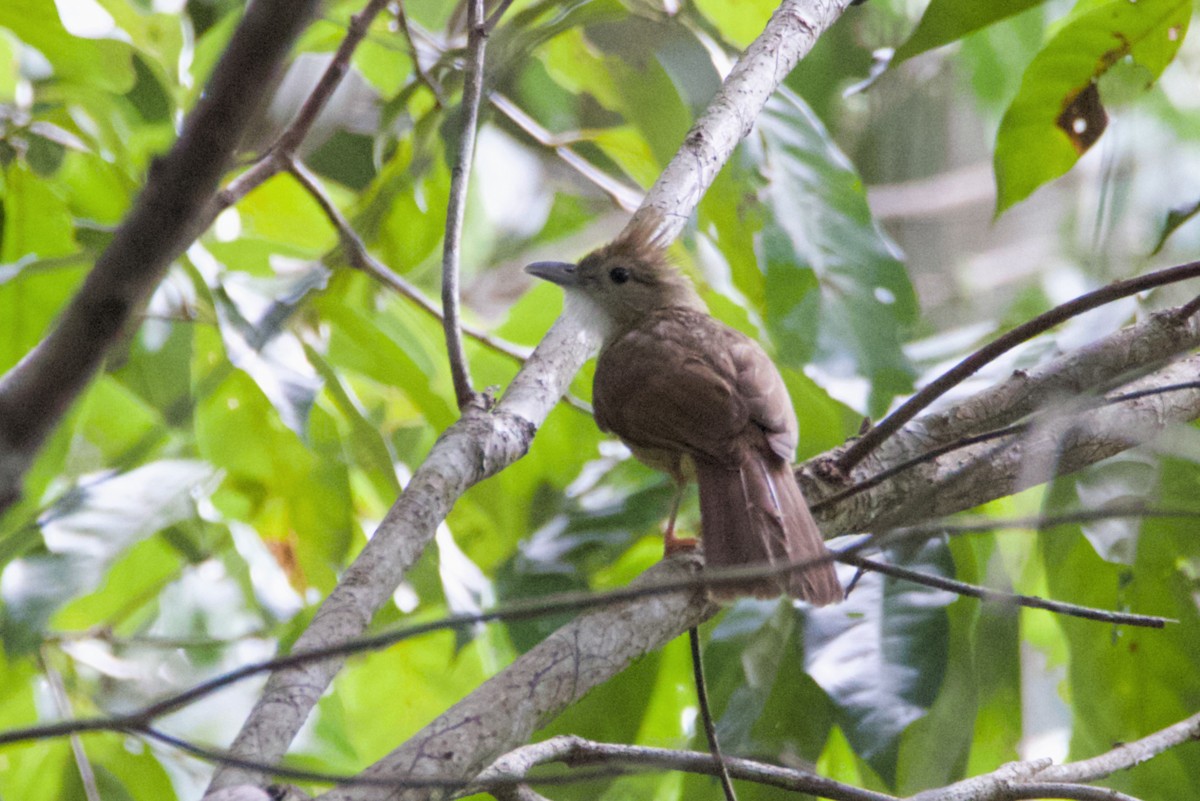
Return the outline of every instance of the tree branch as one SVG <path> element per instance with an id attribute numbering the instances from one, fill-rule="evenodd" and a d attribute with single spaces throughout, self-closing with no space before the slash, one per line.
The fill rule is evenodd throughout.
<path id="1" fill-rule="evenodd" d="M 483 768 L 516 745 L 527 742 L 533 733 L 593 688 L 623 670 L 630 662 L 660 645 L 660 631 L 647 631 L 644 621 L 648 617 L 661 622 L 672 638 L 705 620 L 715 609 L 702 590 L 660 595 L 592 611 L 566 625 L 483 684 L 399 748 L 365 770 L 361 776 L 368 779 L 418 779 L 425 776 L 460 777 L 465 785 Z M 391 788 L 358 784 L 337 788 L 320 797 L 325 801 L 374 801 L 431 798 L 429 788 L 417 788 L 396 792 Z M 634 583 L 642 586 L 679 577 L 697 569 L 698 561 L 670 560 L 658 563 Z M 712 767 L 711 754 L 704 757 Z"/>
<path id="2" fill-rule="evenodd" d="M 919 464 L 887 481 L 815 513 L 828 536 L 862 530 L 864 520 L 877 527 L 895 527 L 948 515 L 1044 482 L 1057 475 L 1065 474 L 1154 438 L 1173 424 L 1187 423 L 1200 415 L 1200 390 L 1182 389 L 1168 393 L 1142 394 L 1146 390 L 1190 382 L 1200 368 L 1200 357 L 1192 356 L 1175 362 L 1123 388 L 1137 397 L 1093 408 L 1046 415 L 1036 424 L 1000 438 L 959 448 Z M 831 491 L 819 477 L 825 464 L 836 456 L 824 455 L 807 463 L 799 470 L 806 495 L 814 500 Z M 902 445 L 886 452 L 890 458 L 928 440 L 922 417 L 903 429 L 896 437 Z M 877 452 L 860 464 L 849 478 L 864 481 L 890 465 Z M 958 405 L 968 417 L 976 413 L 978 399 L 996 395 L 995 387 Z M 1074 353 L 1054 362 L 1070 369 Z"/>
<path id="3" fill-rule="evenodd" d="M 1072 317 L 1119 299 L 1151 288 L 1200 276 L 1200 261 L 1186 264 L 1115 282 L 1056 307 L 1014 328 L 964 359 L 919 391 L 844 451 L 837 460 L 837 466 L 844 474 L 852 469 L 884 441 L 950 389 L 1004 353 Z"/>
<path id="4" fill-rule="evenodd" d="M 1200 712 L 1186 719 L 1133 742 L 1119 744 L 1106 753 L 1084 760 L 1046 767 L 1037 774 L 1038 780 L 1054 782 L 1087 782 L 1099 780 L 1120 771 L 1129 769 L 1158 755 L 1176 746 L 1200 739 Z"/>
<path id="5" fill-rule="evenodd" d="M 460 295 L 459 286 L 461 237 L 476 136 L 479 110 L 482 94 L 483 76 L 488 30 L 485 26 L 483 0 L 467 0 L 468 16 L 468 41 L 466 57 L 464 86 L 460 108 L 462 123 L 451 176 L 444 240 L 442 266 L 442 317 L 450 369 L 458 407 L 462 410 L 479 402 L 473 389 L 460 325 Z"/>
<path id="6" fill-rule="evenodd" d="M 315 11 L 316 0 L 260 0 L 250 5 L 172 150 L 152 164 L 144 189 L 51 333 L 0 380 L 0 513 L 19 497 L 21 481 L 44 439 L 101 366 L 108 351 L 162 277 L 171 261 L 181 253 L 195 236 L 196 223 L 211 200 L 253 113 L 259 108 L 282 60 Z"/>
<path id="7" fill-rule="evenodd" d="M 607 765 L 648 767 L 714 776 L 720 774 L 711 754 L 596 742 L 569 735 L 560 735 L 541 742 L 514 749 L 497 760 L 479 775 L 479 786 L 507 779 L 516 782 L 526 780 L 536 784 L 536 779 L 528 779 L 529 770 L 539 765 L 560 762 L 572 767 L 602 764 Z M 893 796 L 844 784 L 804 771 L 776 766 L 753 760 L 729 757 L 726 762 L 731 776 L 743 780 L 840 801 L 898 801 Z"/>
<path id="8" fill-rule="evenodd" d="M 873 502 L 866 504 L 846 504 L 852 508 L 830 521 L 846 530 L 866 530 L 886 519 L 894 523 L 953 513 L 1090 464 L 1152 438 L 1172 424 L 1200 417 L 1200 390 L 1142 397 L 1075 415 L 1032 431 L 1028 437 L 964 450 L 921 467 L 866 494 Z M 440 754 L 443 734 L 462 730 L 464 710 L 456 706 L 371 770 L 400 771 L 437 742 Z M 694 605 L 677 615 L 666 619 L 649 609 L 639 609 L 636 603 L 629 607 L 639 623 L 637 648 L 644 653 L 656 649 L 676 636 L 704 611 Z M 1136 390 L 1155 384 L 1178 383 L 1181 375 L 1194 375 L 1200 368 L 1200 356 L 1181 360 L 1130 386 Z M 505 671 L 470 696 L 472 709 L 504 704 L 506 696 L 497 689 L 506 687 Z M 586 629 L 570 624 L 571 638 L 553 637 L 560 646 L 568 640 L 578 644 L 568 658 L 577 663 L 586 663 L 597 657 L 580 638 Z M 509 742 L 510 747 L 518 746 L 525 731 L 523 724 Z M 489 737 L 477 746 L 492 753 L 497 741 Z M 373 797 L 367 796 L 333 794 L 328 797 L 343 800 Z M 458 749 L 472 749 L 471 743 L 458 738 L 455 742 Z M 460 762 L 464 768 L 475 766 L 473 762 Z M 418 794 L 398 797 L 424 798 Z M 566 657 L 556 651 L 556 659 Z"/>

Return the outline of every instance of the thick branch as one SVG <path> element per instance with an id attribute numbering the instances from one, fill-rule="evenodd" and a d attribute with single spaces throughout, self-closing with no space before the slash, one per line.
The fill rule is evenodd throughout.
<path id="1" fill-rule="evenodd" d="M 1200 418 L 1200 389 L 1183 389 L 1173 392 L 1140 396 L 1134 399 L 1084 410 L 1070 409 L 1059 415 L 1047 414 L 1046 419 L 1017 434 L 951 451 L 818 513 L 826 536 L 872 528 L 897 527 L 952 514 L 1048 481 L 1055 476 L 1072 472 L 1152 439 L 1172 426 Z M 1123 388 L 1132 392 L 1186 382 L 1200 370 L 1200 355 L 1179 360 Z M 862 479 L 887 466 L 872 455 L 856 469 L 852 478 Z M 802 471 L 806 490 L 823 486 L 812 474 L 828 456 L 811 461 Z M 974 398 L 965 400 L 963 406 L 970 409 Z"/>
<path id="2" fill-rule="evenodd" d="M 891 465 L 906 460 L 935 447 L 954 442 L 966 436 L 1007 426 L 1056 401 L 1088 394 L 1109 386 L 1122 377 L 1157 366 L 1169 359 L 1200 346 L 1200 316 L 1185 314 L 1183 309 L 1169 309 L 1152 314 L 1143 320 L 1031 369 L 1016 371 L 1007 379 L 947 408 L 930 412 L 914 420 L 880 446 L 874 454 L 879 461 Z"/>
<path id="3" fill-rule="evenodd" d="M 915 394 L 839 455 L 838 466 L 843 472 L 849 471 L 884 441 L 950 389 L 1007 351 L 1070 318 L 1084 312 L 1151 288 L 1200 276 L 1200 262 L 1194 262 L 1115 282 L 1056 307 L 1012 329 L 961 361 Z"/>
<path id="4" fill-rule="evenodd" d="M 479 776 L 480 786 L 506 779 L 520 781 L 528 777 L 530 770 L 539 765 L 559 762 L 575 767 L 601 764 L 617 768 L 628 766 L 674 770 L 705 775 L 717 775 L 718 770 L 710 754 L 596 742 L 573 736 L 560 735 L 548 740 L 519 748 L 504 755 Z M 805 771 L 781 767 L 747 759 L 727 758 L 727 766 L 732 777 L 743 780 L 840 801 L 897 801 L 893 796 L 840 783 Z"/>
<path id="5" fill-rule="evenodd" d="M 316 0 L 260 0 L 251 4 L 172 150 L 152 165 L 145 188 L 52 332 L 0 380 L 0 512 L 19 496 L 21 479 L 45 437 L 100 367 L 107 352 L 157 284 L 171 261 L 187 247 L 195 233 L 195 222 L 210 201 L 255 110 L 259 108 L 283 58 L 316 9 Z"/>
<path id="6" fill-rule="evenodd" d="M 403 745 L 362 773 L 367 780 L 393 777 L 412 780 L 424 777 L 461 778 L 465 785 L 489 763 L 518 744 L 527 742 L 533 733 L 596 686 L 620 672 L 635 659 L 703 621 L 716 610 L 700 590 L 649 597 L 593 611 L 566 625 L 477 689 Z M 336 789 L 320 797 L 326 801 L 372 801 L 431 798 L 433 788 L 417 788 L 400 791 L 382 786 L 356 785 Z M 698 569 L 698 560 L 666 560 L 653 567 L 635 583 L 646 585 L 676 579 Z M 646 619 L 662 623 L 648 628 Z"/>

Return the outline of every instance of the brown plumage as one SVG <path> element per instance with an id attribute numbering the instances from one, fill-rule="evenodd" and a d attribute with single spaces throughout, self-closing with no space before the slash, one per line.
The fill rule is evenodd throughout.
<path id="1" fill-rule="evenodd" d="M 791 472 L 799 430 L 788 392 L 772 361 L 756 342 L 711 317 L 689 281 L 666 262 L 662 251 L 637 232 L 589 254 L 579 264 L 541 263 L 528 266 L 528 272 L 564 286 L 568 310 L 599 330 L 603 344 L 594 376 L 593 399 L 596 420 L 601 429 L 617 434 L 643 462 L 670 474 L 681 487 L 693 477 L 699 484 L 702 535 L 706 563 L 712 567 L 775 564 L 813 559 L 826 553 L 822 538 Z M 832 564 L 825 564 L 714 590 L 716 597 L 746 594 L 772 598 L 782 592 L 820 605 L 842 600 L 843 594 Z M 672 542 L 674 514 L 668 528 L 668 549 Z"/>

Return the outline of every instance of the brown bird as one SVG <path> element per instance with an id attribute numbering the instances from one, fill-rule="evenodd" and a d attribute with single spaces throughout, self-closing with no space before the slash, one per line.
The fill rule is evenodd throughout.
<path id="1" fill-rule="evenodd" d="M 784 382 L 768 356 L 756 342 L 711 317 L 689 280 L 667 262 L 663 249 L 643 230 L 635 230 L 576 263 L 542 262 L 529 265 L 526 272 L 564 287 L 566 313 L 599 332 L 602 344 L 594 376 L 593 403 L 598 427 L 619 436 L 641 461 L 672 476 L 679 488 L 666 533 L 666 552 L 691 543 L 674 537 L 675 515 L 685 482 L 695 478 L 699 486 L 702 537 L 706 564 L 712 567 L 783 564 L 814 559 L 828 552 L 791 470 L 798 439 L 798 424 Z M 783 593 L 820 605 L 842 600 L 843 592 L 831 562 L 712 590 L 715 597 L 750 595 L 767 598 Z"/>

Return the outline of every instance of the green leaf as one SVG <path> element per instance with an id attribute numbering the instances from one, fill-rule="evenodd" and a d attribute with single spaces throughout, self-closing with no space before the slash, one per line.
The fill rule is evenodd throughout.
<path id="1" fill-rule="evenodd" d="M 915 30 L 908 40 L 897 49 L 889 66 L 893 67 L 914 56 L 958 40 L 975 31 L 1020 13 L 1030 8 L 1043 4 L 1046 0 L 1007 0 L 1003 3 L 992 0 L 931 0 Z"/>
<path id="2" fill-rule="evenodd" d="M 321 380 L 306 358 L 303 346 L 295 335 L 287 329 L 292 314 L 309 294 L 324 287 L 329 275 L 325 268 L 318 266 L 298 274 L 277 278 L 258 278 L 235 272 L 227 272 L 213 291 L 214 306 L 227 352 L 232 363 L 251 376 L 278 412 L 282 421 L 300 436 L 305 436 L 308 413 L 321 386 Z"/>
<path id="3" fill-rule="evenodd" d="M 739 49 L 743 49 L 762 33 L 765 25 L 780 4 L 771 0 L 744 0 L 734 3 L 717 0 L 696 0 L 695 6 L 719 31 L 726 41 Z"/>
<path id="4" fill-rule="evenodd" d="M 945 608 L 956 598 L 950 593 L 868 572 L 861 577 L 845 603 L 808 611 L 805 624 L 805 669 L 830 697 L 839 712 L 840 724 L 856 750 L 889 784 L 894 783 L 900 737 L 910 724 L 924 716 L 937 698 L 947 666 L 949 625 Z M 930 574 L 944 576 L 952 574 L 954 568 L 944 543 L 932 540 L 916 548 L 890 551 L 887 560 Z"/>
<path id="5" fill-rule="evenodd" d="M 621 109 L 626 119 L 633 123 L 648 144 L 660 169 L 673 157 L 692 123 L 692 113 L 685 99 L 703 92 L 715 82 L 716 75 L 710 59 L 697 57 L 693 50 L 700 47 L 694 36 L 681 34 L 676 28 L 665 29 L 646 20 L 633 18 L 619 22 L 594 25 L 587 28 L 588 39 L 598 44 L 608 55 L 606 63 L 621 99 Z M 708 66 L 707 70 L 696 68 L 702 60 Z M 684 63 L 691 64 L 690 69 L 682 69 Z"/>
<path id="6" fill-rule="evenodd" d="M 129 547 L 163 529 L 195 516 L 195 500 L 215 474 L 210 464 L 192 460 L 162 460 L 123 473 L 85 476 L 38 520 L 46 550 L 11 562 L 0 577 L 0 596 L 4 601 L 2 625 L 6 644 L 23 650 L 40 640 L 42 628 L 53 612 L 71 599 L 98 587 L 109 565 Z"/>
<path id="7" fill-rule="evenodd" d="M 1200 212 L 1200 200 L 1193 203 L 1169 210 L 1167 216 L 1160 229 L 1159 238 L 1150 255 L 1157 255 L 1163 248 L 1167 241 L 1176 230 L 1190 221 Z"/>
<path id="8" fill-rule="evenodd" d="M 759 261 L 766 276 L 762 288 L 767 326 L 777 346 L 779 361 L 798 369 L 813 363 L 824 375 L 818 382 L 865 376 L 871 383 L 866 413 L 877 416 L 883 412 L 893 397 L 911 390 L 914 371 L 901 350 L 902 338 L 916 315 L 915 295 L 893 246 L 872 220 L 861 183 L 826 131 L 797 96 L 784 90 L 771 100 L 759 120 L 756 158 L 765 186 L 760 194 L 766 218 L 759 241 Z"/>
<path id="9" fill-rule="evenodd" d="M 1040 539 L 1041 555 L 1052 597 L 1100 609 L 1123 609 L 1175 619 L 1163 629 L 1116 627 L 1065 616 L 1055 617 L 1067 650 L 1067 682 L 1062 695 L 1071 702 L 1071 758 L 1086 758 L 1108 751 L 1113 743 L 1133 741 L 1194 714 L 1200 685 L 1195 659 L 1200 643 L 1200 617 L 1194 599 L 1200 553 L 1191 519 L 1148 519 L 1137 523 L 1136 552 L 1131 565 L 1102 559 L 1079 526 L 1065 526 Z M 1173 749 L 1127 773 L 1113 775 L 1104 784 L 1140 798 L 1173 798 L 1176 788 L 1200 786 L 1200 763 L 1184 751 Z M 1196 463 L 1168 458 L 1160 467 L 1156 499 L 1166 508 L 1194 507 L 1198 488 Z M 1087 493 L 1079 494 L 1074 477 L 1055 480 L 1045 513 L 1078 508 L 1087 501 Z"/>
<path id="10" fill-rule="evenodd" d="M 1146 86 L 1155 81 L 1175 55 L 1186 33 L 1193 6 L 1190 0 L 1107 0 L 1088 4 L 1066 20 L 1025 71 L 1019 91 L 1005 113 L 998 130 L 994 161 L 998 192 L 997 215 L 1030 195 L 1038 187 L 1066 173 L 1101 134 L 1107 118 L 1095 82 L 1128 57 L 1146 71 Z"/>
<path id="11" fill-rule="evenodd" d="M 54 4 L 45 0 L 7 0 L 0 8 L 0 27 L 6 27 L 26 43 L 38 49 L 52 65 L 60 79 L 81 84 L 105 92 L 123 94 L 133 87 L 135 80 L 134 70 L 131 62 L 132 50 L 128 44 L 110 39 L 95 40 L 76 37 L 68 33 L 62 24 Z"/>

